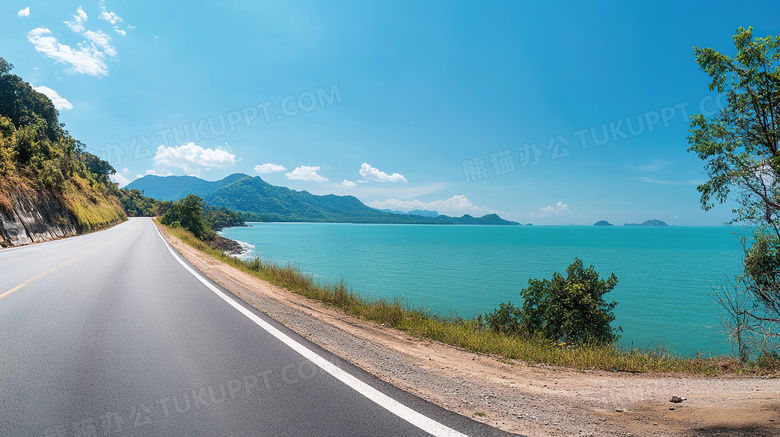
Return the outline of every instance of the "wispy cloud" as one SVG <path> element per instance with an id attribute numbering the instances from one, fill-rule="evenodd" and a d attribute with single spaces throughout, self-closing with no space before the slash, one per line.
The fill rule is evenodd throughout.
<path id="1" fill-rule="evenodd" d="M 407 179 L 402 175 L 398 173 L 394 173 L 390 175 L 373 167 L 367 163 L 363 163 L 359 172 L 359 173 L 364 179 L 358 182 L 366 182 L 370 181 L 383 182 L 401 182 L 406 183 Z"/>
<path id="2" fill-rule="evenodd" d="M 284 171 L 287 169 L 284 166 L 271 163 L 263 163 L 265 164 L 258 165 L 254 167 L 254 171 L 260 174 L 266 174 Z"/>
<path id="3" fill-rule="evenodd" d="M 653 178 L 647 177 L 637 177 L 634 179 L 644 182 L 665 185 L 700 185 L 705 181 L 699 180 L 675 181 L 663 180 L 658 180 Z"/>
<path id="4" fill-rule="evenodd" d="M 356 187 L 356 183 L 352 181 L 348 180 L 345 180 L 339 184 L 340 187 L 347 188 L 352 188 Z"/>
<path id="5" fill-rule="evenodd" d="M 191 142 L 188 144 L 176 147 L 171 147 L 159 146 L 153 159 L 155 167 L 156 174 L 164 173 L 168 168 L 179 168 L 183 170 L 188 174 L 198 176 L 202 170 L 209 170 L 215 168 L 226 168 L 235 165 L 236 161 L 235 155 L 220 147 L 214 148 L 204 148 Z"/>
<path id="6" fill-rule="evenodd" d="M 88 16 L 84 10 L 80 6 L 77 10 L 76 14 L 72 16 L 74 20 L 70 21 L 64 21 L 64 25 L 65 24 L 73 31 L 77 33 L 82 33 L 85 29 L 84 23 L 88 21 Z"/>
<path id="7" fill-rule="evenodd" d="M 284 174 L 290 180 L 299 180 L 303 181 L 323 183 L 329 180 L 327 177 L 322 176 L 317 173 L 320 169 L 320 166 L 299 166 L 291 172 Z"/>
<path id="8" fill-rule="evenodd" d="M 20 17 L 26 17 L 30 16 L 30 7 L 26 7 L 26 8 L 20 10 L 17 14 Z"/>
<path id="9" fill-rule="evenodd" d="M 108 35 L 101 31 L 85 31 L 83 34 L 86 38 L 95 44 L 99 47 L 103 49 L 106 54 L 113 57 L 118 55 L 115 49 L 110 43 L 111 39 Z"/>
<path id="10" fill-rule="evenodd" d="M 64 21 L 70 30 L 86 38 L 75 47 L 60 43 L 49 28 L 40 27 L 32 30 L 27 34 L 27 39 L 34 45 L 35 50 L 56 61 L 70 65 L 68 72 L 75 74 L 85 74 L 97 77 L 108 75 L 108 68 L 106 62 L 107 57 L 116 57 L 118 54 L 109 35 L 100 30 L 87 30 L 88 15 L 80 6 L 72 17 L 72 20 Z M 111 22 L 122 21 L 120 17 L 114 17 L 107 21 Z"/>
<path id="11" fill-rule="evenodd" d="M 378 209 L 388 209 L 407 212 L 413 210 L 425 210 L 436 211 L 440 214 L 455 216 L 461 216 L 465 214 L 480 216 L 496 212 L 488 208 L 476 206 L 464 195 L 455 195 L 448 199 L 428 202 L 423 202 L 419 200 L 406 200 L 390 199 L 381 201 L 377 200 L 366 202 L 366 205 Z"/>
<path id="12" fill-rule="evenodd" d="M 113 26 L 114 31 L 122 35 L 126 35 L 126 30 L 120 29 L 119 24 L 124 20 L 115 13 L 116 12 L 106 10 L 105 5 L 100 4 L 101 12 L 98 18 L 105 21 L 109 23 Z M 133 29 L 133 26 L 128 26 L 129 29 Z"/>
<path id="13" fill-rule="evenodd" d="M 57 110 L 69 110 L 73 109 L 73 105 L 66 99 L 62 97 L 54 90 L 45 86 L 34 87 L 34 90 L 43 94 L 47 96 L 52 102 Z"/>
<path id="14" fill-rule="evenodd" d="M 660 159 L 656 159 L 650 163 L 643 165 L 635 167 L 637 169 L 643 171 L 659 171 L 664 169 L 669 168 L 678 163 L 678 161 L 667 161 Z"/>
<path id="15" fill-rule="evenodd" d="M 56 38 L 51 35 L 51 31 L 47 28 L 37 28 L 27 33 L 27 39 L 34 45 L 35 50 L 56 61 L 70 65 L 69 73 L 78 74 L 85 74 L 97 77 L 105 76 L 108 72 L 105 60 L 105 54 L 93 44 L 82 44 L 76 49 L 64 44 L 60 44 Z"/>

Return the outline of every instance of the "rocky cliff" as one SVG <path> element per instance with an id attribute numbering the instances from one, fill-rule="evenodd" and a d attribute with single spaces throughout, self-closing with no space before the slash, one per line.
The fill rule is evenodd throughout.
<path id="1" fill-rule="evenodd" d="M 126 216 L 118 200 L 92 190 L 82 185 L 71 185 L 66 195 L 46 190 L 15 189 L 7 193 L 0 192 L 0 247 L 11 247 L 68 237 L 108 227 L 125 220 Z"/>
<path id="2" fill-rule="evenodd" d="M 76 235 L 80 230 L 74 218 L 68 211 L 63 201 L 46 190 L 41 192 L 15 192 L 9 195 L 12 207 L 10 210 L 0 208 L 0 246 L 5 247 L 22 245 Z"/>

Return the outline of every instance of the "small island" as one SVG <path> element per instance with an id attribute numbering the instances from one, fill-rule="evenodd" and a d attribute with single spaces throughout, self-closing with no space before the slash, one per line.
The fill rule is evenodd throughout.
<path id="1" fill-rule="evenodd" d="M 654 227 L 662 227 L 669 226 L 668 224 L 660 220 L 654 219 L 650 220 L 648 220 L 640 224 L 631 223 L 627 223 L 623 225 L 625 226 L 633 226 Z"/>
<path id="2" fill-rule="evenodd" d="M 605 220 L 601 220 L 597 222 L 592 226 L 612 226 L 614 225 Z"/>

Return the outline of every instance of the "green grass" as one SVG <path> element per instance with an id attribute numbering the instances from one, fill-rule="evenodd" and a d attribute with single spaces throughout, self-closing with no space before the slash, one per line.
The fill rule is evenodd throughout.
<path id="1" fill-rule="evenodd" d="M 84 233 L 104 228 L 112 224 L 126 219 L 123 209 L 117 200 L 106 194 L 89 186 L 87 182 L 78 176 L 74 176 L 64 185 L 63 194 L 67 209 L 72 213 Z"/>
<path id="2" fill-rule="evenodd" d="M 482 328 L 475 320 L 447 319 L 431 316 L 420 310 L 412 308 L 399 300 L 373 299 L 355 293 L 342 281 L 335 283 L 321 283 L 312 277 L 297 270 L 295 266 L 282 266 L 255 258 L 249 261 L 244 261 L 211 248 L 183 229 L 163 227 L 190 246 L 240 270 L 284 288 L 292 292 L 318 301 L 361 319 L 385 325 L 408 333 L 418 338 L 434 340 L 473 352 L 494 355 L 506 362 L 513 360 L 522 361 L 531 364 L 544 364 L 584 370 L 623 371 L 641 373 L 670 373 L 713 376 L 722 375 L 744 375 L 777 374 L 780 369 L 780 361 L 763 359 L 757 362 L 741 363 L 730 357 L 683 357 L 670 354 L 662 350 L 627 349 L 612 345 L 580 345 L 575 347 L 558 345 L 544 339 L 501 334 Z"/>

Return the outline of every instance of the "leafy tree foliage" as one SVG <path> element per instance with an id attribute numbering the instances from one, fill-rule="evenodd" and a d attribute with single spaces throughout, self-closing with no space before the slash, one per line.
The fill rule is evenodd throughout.
<path id="1" fill-rule="evenodd" d="M 216 233 L 208 225 L 203 218 L 203 207 L 206 205 L 200 197 L 193 195 L 188 196 L 172 204 L 161 218 L 161 222 L 166 225 L 177 227 L 181 227 L 192 233 L 196 237 L 205 241 L 211 241 L 216 237 Z"/>
<path id="2" fill-rule="evenodd" d="M 10 179 L 33 182 L 36 188 L 61 191 L 68 180 L 75 176 L 85 179 L 91 187 L 107 193 L 112 189 L 108 176 L 116 172 L 111 165 L 91 153 L 84 151 L 84 145 L 71 137 L 58 120 L 58 112 L 49 98 L 43 94 L 36 91 L 20 77 L 9 73 L 14 66 L 0 57 L 0 176 Z"/>
<path id="3" fill-rule="evenodd" d="M 219 231 L 226 227 L 233 227 L 244 226 L 245 224 L 241 213 L 233 211 L 223 207 L 217 207 L 217 208 L 205 205 L 203 209 L 203 218 L 210 228 L 216 231 Z"/>
<path id="4" fill-rule="evenodd" d="M 740 203 L 734 221 L 741 222 L 746 221 L 771 226 L 777 234 L 780 205 L 780 194 L 777 176 L 780 172 L 780 155 L 778 149 L 780 138 L 780 65 L 776 64 L 780 56 L 780 36 L 752 39 L 752 29 L 739 28 L 734 38 L 737 54 L 733 58 L 709 48 L 695 48 L 696 61 L 711 78 L 710 90 L 725 94 L 727 105 L 711 117 L 699 114 L 692 117 L 689 151 L 694 152 L 705 162 L 709 180 L 698 187 L 703 208 L 708 210 L 714 206 L 713 199 L 723 203 L 735 189 L 735 199 Z"/>
<path id="5" fill-rule="evenodd" d="M 734 328 L 740 345 L 740 357 L 745 357 L 742 338 L 743 332 L 760 333 L 763 338 L 777 336 L 780 325 L 780 254 L 780 142 L 780 35 L 753 39 L 752 28 L 745 29 L 740 27 L 734 37 L 736 56 L 722 54 L 710 48 L 695 48 L 696 61 L 711 78 L 709 90 L 725 94 L 727 105 L 710 117 L 700 114 L 693 116 L 690 128 L 689 151 L 694 152 L 704 161 L 709 180 L 698 187 L 702 206 L 706 210 L 731 198 L 738 203 L 732 223 L 753 224 L 755 231 L 752 237 L 744 238 L 745 254 L 744 276 L 736 279 L 738 286 L 733 288 L 734 294 L 724 294 L 724 289 L 716 290 L 716 295 L 733 320 L 726 324 Z"/>
<path id="6" fill-rule="evenodd" d="M 143 195 L 143 192 L 136 189 L 120 189 L 118 195 L 119 199 L 128 215 L 134 217 L 151 217 L 160 215 L 163 215 L 158 213 L 161 202 Z"/>
<path id="7" fill-rule="evenodd" d="M 556 272 L 550 280 L 529 279 L 529 286 L 520 292 L 524 301 L 521 310 L 511 304 L 502 303 L 497 310 L 480 318 L 485 323 L 494 331 L 506 333 L 522 333 L 539 336 L 556 342 L 577 343 L 587 342 L 600 343 L 612 343 L 620 337 L 610 325 L 615 319 L 613 312 L 616 302 L 607 302 L 603 296 L 612 290 L 618 282 L 613 273 L 605 280 L 600 278 L 592 265 L 585 269 L 581 260 L 576 257 L 574 261 L 567 269 L 565 277 Z"/>

